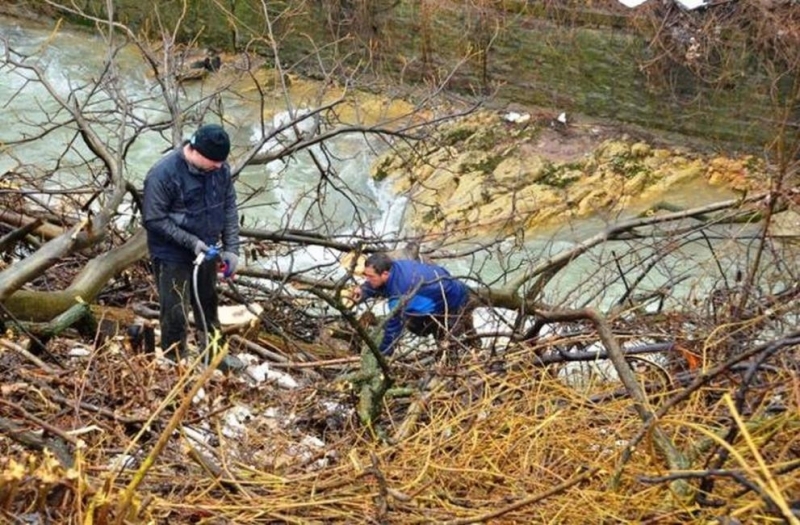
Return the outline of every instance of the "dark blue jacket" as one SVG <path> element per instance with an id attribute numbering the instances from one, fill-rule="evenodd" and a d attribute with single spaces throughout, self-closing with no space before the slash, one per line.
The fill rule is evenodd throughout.
<path id="1" fill-rule="evenodd" d="M 467 303 L 469 291 L 466 285 L 451 276 L 447 270 L 440 266 L 408 260 L 395 260 L 392 265 L 388 280 L 385 285 L 377 289 L 366 283 L 361 286 L 363 298 L 376 297 L 384 297 L 388 299 L 389 305 L 392 310 L 390 319 L 386 324 L 383 338 L 380 347 L 381 353 L 390 354 L 394 344 L 401 334 L 406 320 L 412 316 L 431 315 L 435 316 L 456 315 Z"/>
<path id="2" fill-rule="evenodd" d="M 192 263 L 195 257 L 194 250 L 198 238 L 210 246 L 222 242 L 222 250 L 239 254 L 239 229 L 236 196 L 228 164 L 224 164 L 218 169 L 211 172 L 200 172 L 189 165 L 185 158 L 182 147 L 167 154 L 152 167 L 144 181 L 143 220 L 147 233 L 148 247 L 151 258 L 166 261 Z"/>

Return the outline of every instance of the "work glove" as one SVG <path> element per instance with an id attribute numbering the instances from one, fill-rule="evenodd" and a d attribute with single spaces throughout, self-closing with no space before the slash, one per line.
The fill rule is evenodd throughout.
<path id="1" fill-rule="evenodd" d="M 194 253 L 196 257 L 202 253 L 205 253 L 210 249 L 208 245 L 204 242 L 202 240 L 198 239 L 195 244 L 194 247 Z"/>
<path id="2" fill-rule="evenodd" d="M 221 254 L 221 258 L 223 265 L 223 278 L 229 278 L 235 273 L 238 266 L 238 257 L 234 252 L 223 251 Z"/>

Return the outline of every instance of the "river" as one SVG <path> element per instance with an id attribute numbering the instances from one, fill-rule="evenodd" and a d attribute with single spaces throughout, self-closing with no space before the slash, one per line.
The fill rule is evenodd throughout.
<path id="1" fill-rule="evenodd" d="M 404 203 L 368 177 L 370 165 L 383 146 L 378 140 L 371 140 L 360 134 L 348 134 L 327 141 L 324 148 L 317 146 L 283 161 L 244 168 L 236 184 L 246 226 L 274 230 L 288 228 L 316 231 L 332 236 L 396 237 Z M 82 84 L 97 76 L 103 67 L 105 43 L 100 39 L 64 30 L 53 33 L 46 26 L 0 17 L 0 36 L 17 53 L 33 55 L 50 82 L 63 98 L 80 89 Z M 0 172 L 19 170 L 21 166 L 35 166 L 35 172 L 55 171 L 48 183 L 50 187 L 78 190 L 87 184 L 86 168 L 70 169 L 89 153 L 81 143 L 67 149 L 72 130 L 57 130 L 38 139 L 6 150 L 0 161 Z M 9 71 L 3 71 L 0 100 L 8 101 L 0 107 L 0 117 L 7 125 L 0 128 L 0 141 L 5 143 L 42 132 L 39 124 L 47 120 L 46 112 L 54 113 L 55 106 L 43 87 L 23 75 Z M 249 149 L 260 137 L 257 114 L 263 110 L 273 128 L 288 120 L 288 112 L 262 107 L 256 97 L 238 93 L 223 97 L 226 123 L 233 142 L 232 161 Z M 132 101 L 136 118 L 153 120 L 163 116 L 163 103 L 154 96 L 154 83 L 134 48 L 122 49 L 116 59 L 120 72 L 118 88 Z M 146 132 L 141 134 L 128 152 L 126 173 L 129 180 L 140 187 L 147 170 L 169 147 L 169 142 L 158 133 Z M 181 104 L 188 106 L 208 89 L 202 82 L 184 83 Z M 301 267 L 319 263 L 320 252 L 280 259 L 283 269 L 288 264 Z M 331 180 L 321 185 L 318 168 L 311 156 L 330 165 Z M 278 138 L 267 143 L 261 151 L 279 149 Z M 63 119 L 63 113 L 52 120 Z"/>
<path id="2" fill-rule="evenodd" d="M 237 183 L 245 226 L 275 230 L 283 228 L 314 231 L 344 241 L 359 238 L 395 239 L 401 234 L 405 199 L 369 177 L 370 167 L 383 147 L 381 143 L 353 134 L 341 135 L 322 146 L 264 166 L 252 166 L 243 170 Z M 680 304 L 703 304 L 711 289 L 733 285 L 737 275 L 746 272 L 753 257 L 755 226 L 719 226 L 709 230 L 710 238 L 694 234 L 671 235 L 669 231 L 688 223 L 661 228 L 654 236 L 598 246 L 577 258 L 546 287 L 543 298 L 552 304 L 606 308 L 616 301 L 647 266 L 640 288 L 651 291 L 669 285 L 668 301 Z M 16 51 L 28 54 L 41 53 L 40 64 L 61 96 L 66 97 L 100 72 L 105 56 L 103 41 L 65 30 L 52 33 L 48 27 L 0 17 L 0 36 Z M 472 284 L 500 285 L 507 278 L 578 243 L 621 217 L 576 221 L 562 227 L 528 234 L 524 240 L 509 239 L 479 254 L 448 259 L 446 263 L 456 275 L 468 277 Z M 87 150 L 64 148 L 71 135 L 62 130 L 5 151 L 0 160 L 0 173 L 19 169 L 20 165 L 33 165 L 44 172 L 60 165 L 50 184 L 73 189 L 87 185 L 85 171 L 69 169 Z M 41 132 L 36 126 L 53 107 L 42 87 L 8 71 L 2 71 L 0 118 L 6 125 L 0 128 L 0 141 L 5 142 Z M 119 86 L 136 105 L 137 118 L 156 118 L 164 111 L 154 96 L 153 82 L 132 49 L 124 49 L 117 57 L 121 72 Z M 247 150 L 260 135 L 252 115 L 263 111 L 256 97 L 228 96 L 223 102 L 234 145 L 234 156 Z M 290 252 L 279 248 L 273 256 L 258 261 L 265 266 L 291 272 L 314 267 L 321 275 L 338 276 L 342 271 L 337 262 L 340 253 L 321 248 Z M 139 185 L 148 169 L 170 145 L 160 134 L 149 132 L 137 140 L 127 156 L 127 172 L 132 183 Z M 786 286 L 785 271 L 796 264 L 781 252 L 783 246 L 773 246 L 767 257 L 773 262 L 765 267 L 779 272 L 764 272 L 763 285 L 776 291 Z M 690 186 L 672 195 L 677 203 L 695 205 L 720 195 L 705 194 Z M 186 104 L 203 93 L 204 83 L 185 84 L 182 103 Z M 312 154 L 332 168 L 323 184 Z M 277 126 L 288 115 L 279 111 L 271 113 L 272 123 Z M 455 252 L 469 248 L 467 241 L 449 248 Z M 666 254 L 663 259 L 647 267 L 658 254 Z"/>

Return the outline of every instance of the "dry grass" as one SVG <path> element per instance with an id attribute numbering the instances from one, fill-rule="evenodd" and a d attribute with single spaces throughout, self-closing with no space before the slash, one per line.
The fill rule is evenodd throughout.
<path id="1" fill-rule="evenodd" d="M 111 342 L 85 360 L 68 360 L 69 372 L 50 377 L 9 351 L 2 355 L 3 418 L 27 432 L 41 429 L 35 418 L 46 422 L 65 433 L 60 439 L 75 462 L 67 469 L 53 457 L 6 435 L 0 439 L 3 458 L 0 491 L 0 508 L 9 523 L 36 514 L 55 523 L 431 523 L 702 523 L 720 516 L 732 516 L 745 523 L 777 523 L 800 489 L 798 425 L 798 377 L 786 368 L 777 369 L 766 386 L 762 402 L 751 402 L 711 495 L 714 505 L 682 500 L 672 494 L 668 480 L 650 479 L 671 474 L 647 437 L 637 447 L 615 487 L 612 483 L 627 443 L 642 427 L 627 397 L 607 397 L 602 403 L 590 403 L 590 396 L 620 388 L 599 380 L 579 389 L 565 386 L 553 372 L 532 366 L 529 351 L 507 355 L 503 372 L 486 373 L 487 363 L 466 359 L 456 374 L 410 365 L 399 367 L 402 385 L 418 385 L 434 377 L 420 420 L 407 439 L 394 444 L 378 439 L 357 424 L 350 412 L 336 416 L 320 408 L 325 400 L 352 406 L 352 395 L 331 379 L 334 374 L 321 369 L 296 390 L 246 385 L 242 379 L 217 375 L 204 384 L 205 401 L 187 404 L 174 433 L 168 424 L 200 372 L 156 365 L 149 356 L 131 355 Z M 732 421 L 728 396 L 736 391 L 734 374 L 720 376 L 668 411 L 658 424 L 692 460 L 692 468 L 703 472 L 713 443 L 737 424 Z M 400 426 L 409 406 L 409 399 L 387 400 L 382 429 L 390 437 Z M 224 436 L 224 419 L 235 405 L 250 406 L 253 416 L 238 437 Z M 179 429 L 198 428 L 203 420 L 214 435 L 206 449 Z M 127 512 L 120 512 L 124 492 L 136 475 L 144 475 Z M 111 469 L 112 459 L 125 451 L 137 459 L 132 469 Z M 325 441 L 324 447 L 298 453 L 298 442 L 310 434 Z M 781 395 L 787 410 L 774 413 L 765 410 L 771 397 Z M 262 416 L 268 406 L 281 414 L 273 420 Z M 74 341 L 59 340 L 62 356 Z M 157 456 L 153 452 L 161 435 L 165 446 Z M 148 454 L 154 462 L 148 469 L 141 468 Z"/>

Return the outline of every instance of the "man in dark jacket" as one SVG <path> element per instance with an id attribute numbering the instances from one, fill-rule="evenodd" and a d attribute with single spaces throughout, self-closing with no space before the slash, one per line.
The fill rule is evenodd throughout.
<path id="1" fill-rule="evenodd" d="M 218 301 L 216 289 L 219 259 L 204 257 L 211 247 L 221 243 L 220 256 L 225 268 L 225 278 L 230 276 L 236 271 L 240 243 L 236 196 L 227 159 L 230 149 L 230 141 L 226 132 L 220 125 L 208 124 L 200 127 L 189 141 L 166 155 L 151 168 L 144 182 L 143 218 L 159 296 L 160 310 L 161 346 L 165 354 L 180 357 L 186 356 L 187 321 L 186 314 L 190 302 L 196 320 L 208 331 L 219 328 L 217 308 Z M 192 271 L 197 264 L 197 287 L 198 305 L 195 295 Z M 204 345 L 207 340 L 207 333 L 201 333 L 199 341 Z"/>
<path id="2" fill-rule="evenodd" d="M 469 290 L 466 285 L 451 276 L 449 272 L 441 266 L 409 260 L 393 260 L 382 252 L 366 258 L 364 269 L 365 283 L 355 290 L 353 298 L 357 301 L 372 297 L 387 297 L 391 309 L 390 318 L 386 323 L 380 349 L 383 354 L 390 355 L 404 328 L 419 336 L 433 335 L 437 341 L 445 341 L 448 335 L 459 336 L 472 331 L 472 310 Z"/>

